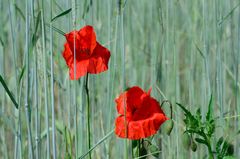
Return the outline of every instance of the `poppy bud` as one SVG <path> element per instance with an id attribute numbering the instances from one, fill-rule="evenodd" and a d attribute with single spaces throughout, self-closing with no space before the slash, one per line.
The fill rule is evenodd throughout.
<path id="1" fill-rule="evenodd" d="M 231 156 L 234 154 L 234 148 L 233 144 L 229 144 L 228 148 L 227 149 L 227 154 Z"/>
<path id="2" fill-rule="evenodd" d="M 191 144 L 191 138 L 189 134 L 185 132 L 182 137 L 182 140 L 183 146 L 185 149 L 189 149 L 189 148 Z"/>
<path id="3" fill-rule="evenodd" d="M 192 140 L 191 144 L 191 148 L 194 153 L 197 149 L 197 143 L 196 145 L 195 141 Z"/>
<path id="4" fill-rule="evenodd" d="M 166 127 L 166 132 L 168 135 L 168 137 L 171 133 L 173 129 L 174 124 L 173 120 L 169 120 L 166 124 L 167 124 Z"/>

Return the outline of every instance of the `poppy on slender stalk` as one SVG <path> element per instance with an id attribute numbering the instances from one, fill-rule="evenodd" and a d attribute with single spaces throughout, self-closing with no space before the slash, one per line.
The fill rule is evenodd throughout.
<path id="1" fill-rule="evenodd" d="M 155 99 L 150 96 L 151 89 L 147 92 L 145 92 L 140 88 L 138 86 L 134 86 L 123 93 L 116 99 L 115 99 L 117 110 L 119 114 L 115 121 L 115 133 L 118 137 L 131 139 L 134 140 L 142 139 L 150 136 L 156 134 L 156 133 L 159 129 L 162 123 L 163 124 L 168 119 L 164 113 L 161 109 L 160 104 Z"/>
<path id="2" fill-rule="evenodd" d="M 110 56 L 110 51 L 106 48 L 104 47 L 96 41 L 96 35 L 93 27 L 88 25 L 82 28 L 78 31 L 74 30 L 69 33 L 65 34 L 66 40 L 67 40 L 64 45 L 64 51 L 62 52 L 62 56 L 63 56 L 69 69 L 69 73 L 71 81 L 72 80 L 76 80 L 80 78 L 81 77 L 86 75 L 86 80 L 85 85 L 87 100 L 87 125 L 88 143 L 88 147 L 90 150 L 91 146 L 91 140 L 90 117 L 90 102 L 88 84 L 88 75 L 91 74 L 97 74 L 106 71 L 108 68 L 108 63 Z M 89 158 L 91 159 L 91 152 L 89 152 Z M 75 58 L 74 56 L 75 53 Z"/>
<path id="3" fill-rule="evenodd" d="M 97 74 L 106 71 L 108 68 L 108 63 L 110 56 L 110 51 L 106 48 L 104 47 L 96 41 L 96 35 L 93 27 L 88 25 L 82 28 L 78 31 L 72 31 L 69 33 L 65 34 L 66 40 L 67 40 L 64 45 L 64 51 L 62 52 L 62 56 L 63 56 L 69 69 L 69 73 L 71 81 L 72 80 L 74 80 L 74 48 L 75 50 L 76 56 L 76 75 L 75 79 L 79 79 L 80 77 L 84 76 L 88 73 L 93 74 Z M 75 48 L 74 47 L 74 43 L 75 43 Z M 75 42 L 74 41 L 74 37 L 75 38 Z"/>

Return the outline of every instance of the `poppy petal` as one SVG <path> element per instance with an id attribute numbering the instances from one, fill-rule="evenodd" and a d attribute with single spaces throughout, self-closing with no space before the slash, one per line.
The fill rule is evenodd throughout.
<path id="1" fill-rule="evenodd" d="M 110 56 L 110 51 L 106 48 L 102 46 L 98 43 L 97 44 L 93 52 L 93 53 L 89 59 L 88 71 L 87 69 L 87 71 L 92 74 L 95 74 L 103 72 L 107 70 L 108 70 L 108 63 Z"/>
<path id="2" fill-rule="evenodd" d="M 67 65 L 68 65 L 69 68 L 73 62 L 73 57 L 72 52 L 70 48 L 68 43 L 66 42 L 64 45 L 64 51 L 62 52 L 62 56 L 63 56 L 65 60 Z"/>
<path id="3" fill-rule="evenodd" d="M 89 51 L 90 53 L 88 54 L 92 54 L 97 44 L 96 39 L 96 35 L 94 31 L 94 28 L 91 26 L 88 25 L 79 30 L 78 34 L 80 38 L 80 42 L 81 48 L 82 50 L 86 50 L 86 52 L 89 48 L 90 49 Z"/>
<path id="4" fill-rule="evenodd" d="M 123 138 L 127 138 L 135 140 L 148 137 L 155 134 L 158 130 L 162 123 L 166 121 L 168 119 L 164 113 L 161 109 L 160 105 L 157 100 L 156 100 L 150 96 L 150 91 L 146 92 L 145 92 L 140 88 L 136 86 L 129 89 L 123 93 L 115 100 L 118 113 L 120 114 L 120 116 L 116 118 L 115 125 L 116 123 L 115 131 L 116 135 Z M 126 110 L 125 114 L 124 112 L 124 105 L 126 109 Z M 127 127 L 127 131 L 127 136 L 126 133 L 126 127 Z M 127 121 L 127 125 L 125 124 Z"/>
<path id="5" fill-rule="evenodd" d="M 88 71 L 87 72 L 89 64 L 89 60 L 87 59 L 85 60 L 83 60 L 76 62 L 76 77 L 75 79 L 79 79 L 81 77 L 86 75 Z M 74 63 L 73 62 L 70 68 L 69 67 L 69 71 L 70 79 L 73 80 L 74 80 Z"/>
<path id="6" fill-rule="evenodd" d="M 96 35 L 92 26 L 87 25 L 79 30 L 80 31 L 72 31 L 69 33 L 65 34 L 66 39 L 67 41 L 64 46 L 64 50 L 62 54 L 69 68 L 69 72 L 70 78 L 71 79 L 77 79 L 87 74 L 87 73 L 96 74 L 100 73 L 107 70 L 108 68 L 108 63 L 110 56 L 110 51 L 106 48 L 100 45 L 96 40 Z M 74 57 L 76 60 L 76 77 L 74 78 Z"/>
<path id="7" fill-rule="evenodd" d="M 80 52 L 81 49 L 80 36 L 79 36 L 77 31 L 72 31 L 69 33 L 65 34 L 65 35 L 67 42 L 68 43 L 70 48 L 73 53 L 74 51 L 74 45 L 75 43 L 75 48 L 76 52 Z M 75 41 L 74 43 L 74 39 L 75 37 Z"/>
<path id="8" fill-rule="evenodd" d="M 161 110 L 160 105 L 156 100 L 149 96 L 145 97 L 142 103 L 142 106 L 137 109 L 134 113 L 132 119 L 136 121 L 145 119 L 151 116 L 152 116 L 152 114 L 156 113 L 163 114 L 165 116 L 164 112 Z"/>
<path id="9" fill-rule="evenodd" d="M 116 118 L 115 125 L 116 125 L 115 129 L 115 133 L 118 137 L 131 139 L 134 140 L 145 138 L 153 135 L 156 134 L 159 129 L 159 128 L 161 125 L 163 123 L 168 119 L 164 114 L 154 113 L 152 116 L 144 120 L 136 121 L 129 121 L 127 127 L 127 137 L 125 134 L 125 129 L 126 125 L 125 124 L 125 120 L 124 116 L 120 116 Z"/>
<path id="10" fill-rule="evenodd" d="M 127 107 L 127 112 L 134 110 L 132 109 L 137 109 L 134 107 L 139 107 L 141 105 L 141 101 L 140 97 L 144 94 L 144 91 L 140 88 L 138 86 L 134 86 L 123 93 L 121 94 L 120 95 L 116 100 L 115 98 L 115 101 L 117 105 L 117 110 L 119 114 L 124 115 L 124 108 L 126 104 L 127 104 L 128 108 Z M 127 100 L 127 103 L 125 101 Z"/>

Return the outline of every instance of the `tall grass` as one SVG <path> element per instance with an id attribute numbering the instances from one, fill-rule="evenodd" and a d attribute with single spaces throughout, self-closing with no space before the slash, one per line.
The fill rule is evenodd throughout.
<path id="1" fill-rule="evenodd" d="M 196 111 L 198 107 L 202 109 L 202 115 L 205 116 L 209 99 L 212 93 L 214 101 L 214 115 L 217 119 L 217 136 L 228 136 L 234 145 L 235 155 L 240 157 L 239 144 L 239 136 L 235 135 L 239 129 L 240 101 L 239 61 L 240 55 L 240 9 L 238 0 L 216 0 L 212 1 L 202 0 L 193 1 L 187 0 L 154 0 L 150 1 L 142 0 L 135 1 L 129 0 L 96 0 L 73 1 L 55 0 L 48 1 L 40 0 L 27 0 L 23 1 L 8 0 L 0 2 L 0 72 L 20 108 L 15 108 L 4 88 L 0 85 L 0 158 L 13 158 L 17 159 L 30 158 L 64 158 L 68 153 L 75 158 L 91 156 L 93 158 L 131 158 L 130 150 L 131 146 L 129 141 L 116 138 L 113 132 L 116 112 L 114 99 L 128 87 L 139 85 L 147 91 L 152 86 L 152 95 L 161 102 L 164 98 L 174 102 L 178 102 L 188 105 L 189 110 Z M 65 38 L 62 34 L 78 29 L 87 24 L 94 26 L 97 36 L 97 40 L 111 51 L 111 55 L 108 71 L 97 75 L 88 74 L 88 79 L 84 77 L 77 81 L 70 81 L 67 67 L 61 54 L 64 47 Z M 159 132 L 153 142 L 157 143 L 161 150 L 159 158 L 197 158 L 206 156 L 205 148 L 200 146 L 198 152 L 190 152 L 182 147 L 182 135 L 184 130 L 182 124 L 182 112 L 174 106 L 174 130 L 169 138 L 164 132 Z M 51 21 L 54 17 L 69 9 L 72 8 L 70 12 Z M 88 82 L 89 92 L 85 90 L 86 79 Z M 89 110 L 87 107 L 88 99 L 84 97 L 89 93 Z"/>

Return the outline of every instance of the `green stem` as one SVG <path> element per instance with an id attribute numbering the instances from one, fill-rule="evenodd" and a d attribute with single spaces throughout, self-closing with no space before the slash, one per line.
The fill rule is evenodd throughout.
<path id="1" fill-rule="evenodd" d="M 88 149 L 91 149 L 91 136 L 90 121 L 90 100 L 89 96 L 88 81 L 88 76 L 89 76 L 87 72 L 85 87 L 87 98 L 87 127 L 88 141 Z M 91 159 L 91 152 L 89 152 L 89 159 Z"/>
<path id="2" fill-rule="evenodd" d="M 209 159 L 214 159 L 214 156 L 211 145 L 211 141 L 210 141 L 209 137 L 208 137 L 204 134 L 205 135 L 201 135 L 205 140 L 207 144 L 208 151 L 209 155 Z"/>
<path id="3" fill-rule="evenodd" d="M 141 140 L 140 138 L 137 142 L 138 146 L 138 156 L 136 157 L 140 157 L 140 152 L 141 144 Z"/>

